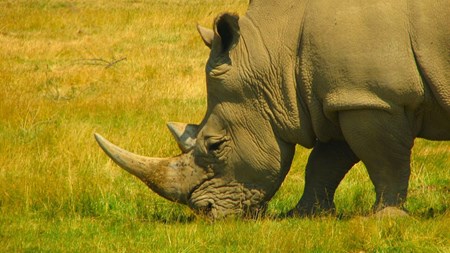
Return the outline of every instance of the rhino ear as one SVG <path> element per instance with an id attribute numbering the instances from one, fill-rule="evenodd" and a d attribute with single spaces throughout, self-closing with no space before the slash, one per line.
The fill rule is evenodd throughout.
<path id="1" fill-rule="evenodd" d="M 199 125 L 181 123 L 175 122 L 169 122 L 168 121 L 167 126 L 174 137 L 179 146 L 183 153 L 186 153 L 190 151 L 195 145 L 197 132 L 198 132 Z"/>
<path id="2" fill-rule="evenodd" d="M 197 25 L 197 29 L 204 43 L 207 47 L 211 48 L 213 39 L 214 39 L 214 31 L 211 29 L 209 29 L 199 25 Z"/>
<path id="3" fill-rule="evenodd" d="M 240 36 L 240 30 L 238 20 L 239 22 L 239 16 L 235 14 L 227 13 L 223 13 L 225 14 L 220 15 L 215 19 L 214 28 L 215 36 L 213 46 L 213 48 L 217 50 L 222 53 L 228 52 L 230 50 L 236 45 L 239 40 Z"/>

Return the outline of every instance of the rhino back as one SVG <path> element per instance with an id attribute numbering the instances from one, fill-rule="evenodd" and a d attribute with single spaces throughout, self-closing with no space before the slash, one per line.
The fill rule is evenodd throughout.
<path id="1" fill-rule="evenodd" d="M 408 13 L 409 1 L 389 1 L 371 0 L 362 2 L 351 0 L 345 0 L 331 3 L 326 0 L 318 0 L 310 2 L 305 15 L 300 49 L 300 67 L 302 73 L 304 95 L 310 110 L 314 129 L 320 139 L 326 140 L 335 136 L 340 130 L 330 127 L 329 120 L 337 122 L 337 112 L 342 110 L 363 109 L 375 109 L 390 110 L 401 107 L 413 112 L 419 109 L 423 103 L 427 89 L 417 65 L 411 41 L 410 23 L 412 14 Z M 443 78 L 441 87 L 447 84 Z M 446 56 L 440 55 L 441 59 Z"/>

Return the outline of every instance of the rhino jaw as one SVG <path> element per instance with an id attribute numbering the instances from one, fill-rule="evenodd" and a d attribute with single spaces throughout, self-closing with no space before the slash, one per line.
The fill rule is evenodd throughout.
<path id="1" fill-rule="evenodd" d="M 204 169 L 195 165 L 194 160 L 192 156 L 192 152 L 171 158 L 154 158 L 138 155 L 125 150 L 113 144 L 100 135 L 95 133 L 95 138 L 99 145 L 103 150 L 114 162 L 127 171 L 138 178 L 142 181 L 157 194 L 171 201 L 183 204 L 188 204 L 189 197 L 196 187 L 211 177 L 211 173 L 207 173 Z"/>

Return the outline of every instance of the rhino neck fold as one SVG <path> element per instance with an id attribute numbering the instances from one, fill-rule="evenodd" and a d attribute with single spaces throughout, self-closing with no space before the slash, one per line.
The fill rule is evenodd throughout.
<path id="1" fill-rule="evenodd" d="M 268 73 L 263 76 L 255 77 L 263 81 L 255 89 L 262 113 L 269 119 L 276 134 L 279 138 L 288 143 L 295 143 L 310 148 L 314 145 L 315 137 L 308 116 L 308 109 L 298 93 L 298 75 L 297 71 L 299 62 L 298 50 L 301 39 L 304 13 L 307 5 L 307 1 L 295 1 L 279 3 L 275 1 L 253 1 L 250 6 L 245 16 L 240 19 L 248 34 L 257 37 L 252 40 L 252 47 L 263 48 L 267 58 L 261 61 L 266 63 L 261 66 L 251 66 L 259 70 L 257 72 Z M 255 65 L 255 59 L 250 62 Z"/>

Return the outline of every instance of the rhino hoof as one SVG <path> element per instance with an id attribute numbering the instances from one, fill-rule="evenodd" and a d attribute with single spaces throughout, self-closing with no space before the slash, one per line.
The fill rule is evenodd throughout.
<path id="1" fill-rule="evenodd" d="M 409 217 L 409 214 L 404 210 L 397 207 L 395 207 L 389 206 L 391 207 L 386 207 L 376 212 L 373 216 L 373 217 L 382 219 L 385 218 L 394 218 Z"/>

